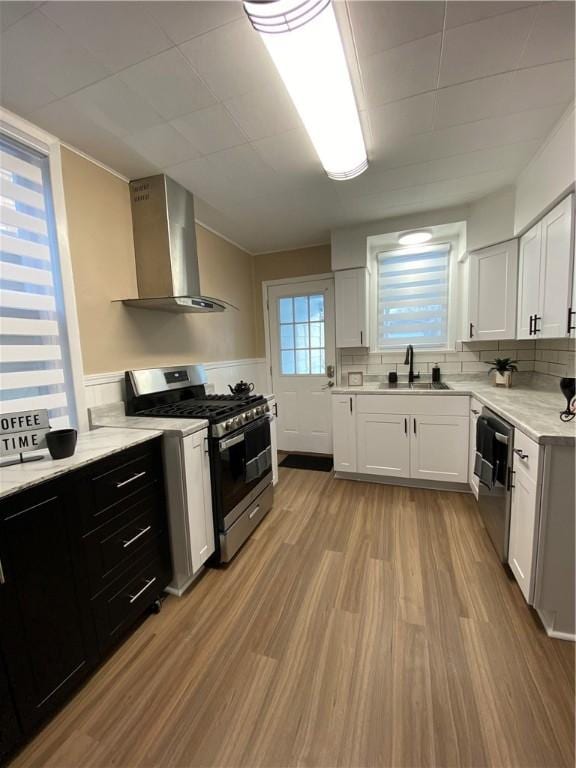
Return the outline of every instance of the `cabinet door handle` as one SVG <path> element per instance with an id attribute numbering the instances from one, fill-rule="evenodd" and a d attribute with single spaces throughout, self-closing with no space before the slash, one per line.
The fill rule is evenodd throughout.
<path id="1" fill-rule="evenodd" d="M 541 329 L 537 327 L 537 325 L 538 321 L 542 319 L 542 317 L 535 314 L 534 317 L 534 335 L 538 334 L 537 333 L 541 332 Z"/>
<path id="2" fill-rule="evenodd" d="M 363 344 L 363 331 L 360 331 L 360 346 L 364 345 Z"/>
<path id="3" fill-rule="evenodd" d="M 137 534 L 128 540 L 123 541 L 123 548 L 127 548 L 141 537 L 151 530 L 151 525 L 149 525 L 144 528 L 140 530 Z"/>
<path id="4" fill-rule="evenodd" d="M 151 578 L 153 579 L 148 580 L 144 586 L 134 595 L 129 595 L 130 601 L 129 599 L 130 604 L 134 603 L 156 580 L 156 577 Z"/>
<path id="5" fill-rule="evenodd" d="M 0 585 L 4 584 L 7 582 L 6 581 L 2 564 L 2 562 L 0 559 Z"/>
<path id="6" fill-rule="evenodd" d="M 510 466 L 509 468 L 508 466 L 507 488 L 507 490 L 511 490 L 516 487 L 515 486 L 513 482 L 513 477 L 515 473 Z"/>
<path id="7" fill-rule="evenodd" d="M 349 401 L 350 412 L 352 415 L 353 411 L 353 398 L 351 397 L 350 396 Z"/>
<path id="8" fill-rule="evenodd" d="M 471 322 L 470 321 L 469 328 L 469 337 L 473 339 L 474 333 L 473 334 L 474 324 Z"/>
<path id="9" fill-rule="evenodd" d="M 407 436 L 408 432 L 408 419 L 406 418 L 404 418 L 404 423 L 405 433 Z"/>
<path id="10" fill-rule="evenodd" d="M 523 461 L 524 461 L 530 457 L 527 453 L 523 453 L 521 449 L 517 448 L 516 448 L 512 451 Z"/>
<path id="11" fill-rule="evenodd" d="M 121 482 L 116 483 L 116 489 L 120 489 L 120 488 L 129 484 L 146 475 L 147 474 L 146 470 L 141 472 L 137 473 L 128 479 Z"/>
<path id="12" fill-rule="evenodd" d="M 533 326 L 534 316 L 532 315 L 530 315 L 529 326 L 529 334 L 530 336 L 533 335 L 534 331 L 533 330 Z"/>
<path id="13" fill-rule="evenodd" d="M 572 325 L 572 315 L 576 315 L 576 311 L 574 309 L 573 311 L 571 307 L 568 310 L 567 331 L 568 334 L 575 330 L 576 330 L 576 325 Z"/>
<path id="14" fill-rule="evenodd" d="M 417 430 L 416 419 L 417 418 L 413 417 L 413 427 L 414 435 L 416 435 L 417 434 Z"/>
<path id="15" fill-rule="evenodd" d="M 274 404 L 274 414 L 277 419 L 278 417 L 278 405 L 276 401 Z"/>

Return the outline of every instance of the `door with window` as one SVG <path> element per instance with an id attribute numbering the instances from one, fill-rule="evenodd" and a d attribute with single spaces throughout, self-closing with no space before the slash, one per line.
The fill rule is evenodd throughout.
<path id="1" fill-rule="evenodd" d="M 278 406 L 278 449 L 283 451 L 328 454 L 332 454 L 332 431 L 330 389 L 334 385 L 335 367 L 334 289 L 333 278 L 273 285 L 268 288 L 268 304 L 272 383 Z"/>

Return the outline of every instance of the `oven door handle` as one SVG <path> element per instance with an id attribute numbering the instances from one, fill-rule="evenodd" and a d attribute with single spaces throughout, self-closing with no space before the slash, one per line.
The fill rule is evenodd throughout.
<path id="1" fill-rule="evenodd" d="M 229 448 L 242 442 L 244 442 L 245 438 L 245 433 L 240 434 L 227 440 L 220 442 L 219 449 L 221 453 Z"/>

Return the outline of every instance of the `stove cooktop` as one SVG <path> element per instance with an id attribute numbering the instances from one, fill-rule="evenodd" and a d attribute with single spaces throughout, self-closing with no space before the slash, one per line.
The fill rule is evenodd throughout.
<path id="1" fill-rule="evenodd" d="M 172 418 L 184 418 L 207 419 L 211 425 L 226 420 L 264 403 L 265 399 L 259 395 L 207 395 L 203 397 L 190 399 L 173 403 L 159 405 L 139 412 L 137 416 Z"/>

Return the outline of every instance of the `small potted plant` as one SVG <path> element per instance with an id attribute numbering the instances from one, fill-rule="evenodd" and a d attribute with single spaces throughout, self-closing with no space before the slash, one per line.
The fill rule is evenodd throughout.
<path id="1" fill-rule="evenodd" d="M 502 386 L 510 388 L 512 384 L 512 373 L 518 370 L 516 364 L 517 361 L 510 358 L 496 358 L 487 364 L 491 366 L 488 373 L 495 372 L 494 382 L 495 386 Z"/>

